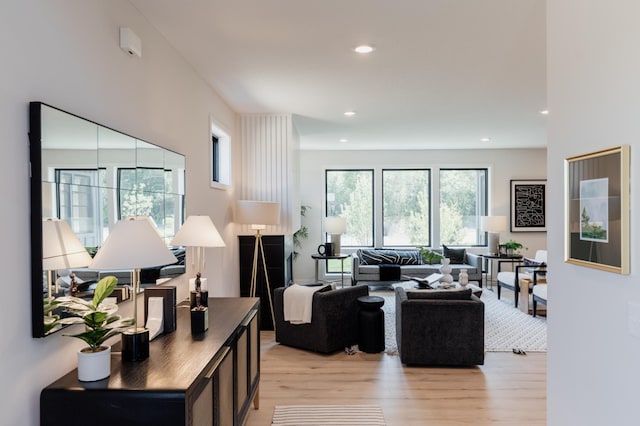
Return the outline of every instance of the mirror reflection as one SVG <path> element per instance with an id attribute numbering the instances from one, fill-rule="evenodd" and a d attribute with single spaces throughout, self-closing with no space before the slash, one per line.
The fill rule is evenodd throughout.
<path id="1" fill-rule="evenodd" d="M 87 268 L 91 258 L 105 240 L 114 224 L 119 220 L 134 216 L 148 216 L 157 228 L 160 235 L 168 245 L 184 220 L 184 195 L 185 157 L 181 155 L 39 102 L 30 104 L 30 126 L 32 181 L 32 215 L 33 337 L 42 337 L 48 332 L 43 326 L 47 298 L 68 295 L 91 298 L 95 285 L 103 276 L 112 275 L 118 277 L 118 287 L 111 296 L 118 302 L 128 299 L 131 284 L 130 271 L 103 271 Z M 171 248 L 178 260 L 177 264 L 141 269 L 141 286 L 156 285 L 158 280 L 175 277 L 184 273 L 184 248 Z M 82 247 L 89 255 L 89 262 L 76 248 Z"/>

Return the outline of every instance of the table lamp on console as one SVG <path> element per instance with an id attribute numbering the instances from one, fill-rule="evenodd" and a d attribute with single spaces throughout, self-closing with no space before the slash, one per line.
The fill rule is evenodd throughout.
<path id="1" fill-rule="evenodd" d="M 53 276 L 52 278 L 53 271 L 81 267 L 85 267 L 91 263 L 91 257 L 76 235 L 66 221 L 52 218 L 43 219 L 42 227 L 43 245 L 43 270 L 48 271 L 48 297 L 52 297 Z M 58 293 L 58 287 L 54 291 Z"/>
<path id="2" fill-rule="evenodd" d="M 203 215 L 191 215 L 186 220 L 182 226 L 175 235 L 171 242 L 172 246 L 183 246 L 191 249 L 190 258 L 192 272 L 195 272 L 195 277 L 189 279 L 189 287 L 193 294 L 200 292 L 202 293 L 201 298 L 206 307 L 208 292 L 207 278 L 201 277 L 201 273 L 204 269 L 206 265 L 205 249 L 209 247 L 226 247 L 225 243 L 214 224 L 209 216 Z"/>
<path id="3" fill-rule="evenodd" d="M 176 263 L 177 259 L 168 248 L 158 232 L 147 218 L 132 218 L 118 221 L 111 230 L 107 238 L 96 254 L 89 267 L 93 269 L 106 270 L 131 270 L 131 284 L 133 288 L 133 312 L 134 324 L 132 328 L 122 333 L 122 359 L 129 361 L 140 361 L 149 357 L 149 329 L 138 327 L 137 304 L 137 297 L 140 287 L 140 269 Z"/>

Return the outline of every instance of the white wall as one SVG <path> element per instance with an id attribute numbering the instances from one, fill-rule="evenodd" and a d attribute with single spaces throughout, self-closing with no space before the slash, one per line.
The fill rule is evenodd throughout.
<path id="1" fill-rule="evenodd" d="M 126 0 L 22 0 L 3 2 L 0 17 L 0 142 L 2 149 L 0 160 L 0 191 L 4 204 L 0 212 L 0 232 L 4 239 L 2 261 L 4 302 L 0 311 L 0 322 L 2 326 L 0 380 L 5 389 L 0 402 L 0 425 L 39 425 L 39 393 L 42 388 L 76 366 L 76 351 L 83 345 L 80 340 L 56 335 L 41 339 L 31 339 L 29 223 L 28 101 L 41 101 L 187 155 L 187 214 L 209 214 L 227 241 L 227 249 L 210 249 L 204 274 L 214 295 L 237 295 L 237 241 L 231 221 L 230 204 L 235 192 L 209 189 L 209 116 L 235 136 L 236 114 L 195 73 L 167 43 Z M 119 48 L 119 26 L 131 27 L 142 39 L 143 58 L 130 57 Z M 185 282 L 181 279 L 179 298 L 186 297 Z M 130 303 L 124 303 L 122 313 L 129 314 L 131 309 Z M 233 158 L 237 160 L 238 149 L 234 147 Z"/>
<path id="2" fill-rule="evenodd" d="M 640 166 L 640 121 L 637 116 L 640 109 L 640 57 L 638 53 L 640 2 L 633 0 L 610 2 L 595 0 L 547 1 L 548 79 L 548 171 L 550 205 L 563 206 L 563 162 L 565 158 L 622 144 L 631 144 L 631 191 L 630 206 L 631 274 L 625 276 L 568 264 L 563 261 L 564 227 L 562 210 L 554 210 L 549 222 L 549 260 L 550 274 L 548 331 L 548 424 L 553 426 L 578 425 L 639 425 L 640 419 L 637 408 L 638 382 L 640 375 L 640 340 L 628 332 L 629 303 L 640 303 L 640 285 L 638 281 L 638 255 L 640 236 L 637 189 Z"/>
<path id="3" fill-rule="evenodd" d="M 301 197 L 300 203 L 311 207 L 302 221 L 309 229 L 309 237 L 305 242 L 294 265 L 294 278 L 298 281 L 314 279 L 314 263 L 310 256 L 315 253 L 317 246 L 323 242 L 322 221 L 324 214 L 325 168 L 372 168 L 377 169 L 399 167 L 485 167 L 490 169 L 490 198 L 491 214 L 509 216 L 510 179 L 546 179 L 546 149 L 532 149 L 530 150 L 475 150 L 361 151 L 301 151 L 300 174 Z M 534 257 L 535 250 L 546 248 L 546 233 L 514 233 L 506 232 L 501 234 L 501 240 L 513 239 L 522 243 L 528 250 L 523 250 L 524 255 Z M 556 209 L 553 205 L 548 205 L 548 211 Z"/>

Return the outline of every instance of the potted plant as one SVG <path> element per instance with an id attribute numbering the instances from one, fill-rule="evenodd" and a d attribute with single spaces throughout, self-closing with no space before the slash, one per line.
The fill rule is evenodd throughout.
<path id="1" fill-rule="evenodd" d="M 84 341 L 88 346 L 81 349 L 78 353 L 78 380 L 83 381 L 94 381 L 104 379 L 110 375 L 110 346 L 104 344 L 106 340 L 121 333 L 134 324 L 134 318 L 123 319 L 115 313 L 119 307 L 115 304 L 103 304 L 104 299 L 113 292 L 117 284 L 117 278 L 110 275 L 101 279 L 96 286 L 93 297 L 90 301 L 70 296 L 56 298 L 57 306 L 65 308 L 65 312 L 72 315 L 59 320 L 60 324 L 70 324 L 81 323 L 85 325 L 85 330 L 77 334 L 69 334 L 65 336 L 75 337 Z"/>
<path id="2" fill-rule="evenodd" d="M 440 254 L 432 250 L 424 248 L 425 247 L 419 247 L 419 249 L 421 257 L 426 264 L 432 264 L 438 262 L 440 262 L 444 257 Z"/>
<path id="3" fill-rule="evenodd" d="M 523 245 L 513 240 L 510 240 L 504 243 L 505 249 L 506 247 L 507 255 L 512 255 L 514 254 L 523 247 Z"/>

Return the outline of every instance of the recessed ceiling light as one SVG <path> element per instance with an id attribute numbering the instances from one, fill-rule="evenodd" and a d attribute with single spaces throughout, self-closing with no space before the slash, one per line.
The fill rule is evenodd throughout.
<path id="1" fill-rule="evenodd" d="M 549 113 L 549 111 L 547 110 L 542 110 L 541 109 L 540 114 L 544 115 L 548 115 Z"/>
<path id="2" fill-rule="evenodd" d="M 482 142 L 488 142 L 492 139 L 485 137 L 484 137 L 479 140 Z"/>
<path id="3" fill-rule="evenodd" d="M 356 115 L 356 112 L 354 111 L 348 111 L 344 112 L 344 115 L 347 116 L 352 116 Z"/>
<path id="4" fill-rule="evenodd" d="M 340 139 L 339 138 L 339 142 L 344 143 L 348 142 L 348 139 L 344 138 Z"/>
<path id="5" fill-rule="evenodd" d="M 375 49 L 376 48 L 370 45 L 361 45 L 356 47 L 355 46 L 354 51 L 357 53 L 365 54 L 373 52 Z"/>

